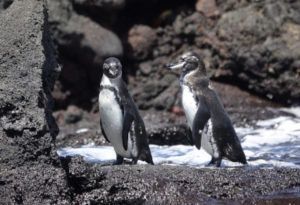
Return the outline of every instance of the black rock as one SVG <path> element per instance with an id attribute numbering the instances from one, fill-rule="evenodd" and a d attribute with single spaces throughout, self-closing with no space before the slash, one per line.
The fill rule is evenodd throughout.
<path id="1" fill-rule="evenodd" d="M 216 49 L 218 58 L 214 59 L 220 63 L 213 78 L 229 82 L 235 80 L 239 85 L 259 95 L 266 97 L 273 101 L 280 102 L 284 104 L 291 104 L 299 102 L 300 98 L 300 94 L 296 88 L 300 86 L 299 75 L 299 70 L 292 66 L 300 59 L 300 45 L 298 37 L 300 32 L 300 22 L 299 10 L 300 6 L 298 2 L 268 1 L 260 1 L 223 14 L 217 23 L 215 33 L 217 38 L 211 45 Z"/>
<path id="2" fill-rule="evenodd" d="M 216 169 L 206 168 L 199 169 L 188 167 L 160 165 L 144 165 L 130 166 L 126 165 L 118 166 L 111 166 L 111 164 L 93 164 L 84 162 L 81 158 L 76 157 L 71 159 L 66 167 L 69 182 L 77 194 L 74 198 L 74 203 L 85 204 L 178 204 L 212 204 L 219 203 L 223 204 L 242 203 L 260 203 L 274 200 L 274 202 L 282 200 L 282 203 L 295 202 L 299 201 L 299 197 L 300 169 L 260 169 L 236 168 L 226 169 L 214 168 Z M 289 192 L 285 191 L 287 189 L 291 190 Z M 283 196 L 290 196 L 284 198 Z"/>
<path id="3" fill-rule="evenodd" d="M 54 57 L 54 52 L 49 34 L 47 18 L 47 11 L 43 1 L 27 0 L 29 1 L 15 1 L 5 10 L 0 15 L 0 23 L 1 27 L 0 34 L 0 124 L 0 185 L 0 193 L 1 203 L 6 204 L 45 204 L 49 203 L 68 204 L 70 199 L 67 185 L 65 180 L 63 180 L 66 176 L 62 168 L 56 167 L 59 163 L 54 147 L 55 138 L 58 132 L 58 128 L 52 114 L 52 103 L 51 91 L 60 71 L 58 66 Z"/>
<path id="4" fill-rule="evenodd" d="M 13 2 L 13 0 L 0 0 L 0 13 L 2 9 L 3 10 L 4 10 L 8 8 Z"/>
<path id="5" fill-rule="evenodd" d="M 87 0 L 74 0 L 73 2 L 74 6 L 79 7 L 82 9 L 88 10 L 87 11 L 88 13 L 92 13 L 94 11 L 99 11 L 104 10 L 108 11 L 119 10 L 125 7 L 126 1 L 126 0 Z"/>
<path id="6" fill-rule="evenodd" d="M 116 34 L 100 25 L 86 16 L 76 13 L 74 9 L 71 1 L 50 0 L 48 1 L 49 13 L 49 21 L 52 37 L 57 49 L 59 61 L 62 65 L 62 70 L 60 78 L 62 87 L 60 91 L 66 90 L 70 91 L 71 94 L 67 96 L 67 99 L 63 99 L 63 101 L 81 106 L 90 109 L 91 105 L 91 98 L 97 94 L 102 71 L 102 66 L 104 59 L 111 56 L 122 57 L 123 53 L 123 47 L 120 40 Z"/>

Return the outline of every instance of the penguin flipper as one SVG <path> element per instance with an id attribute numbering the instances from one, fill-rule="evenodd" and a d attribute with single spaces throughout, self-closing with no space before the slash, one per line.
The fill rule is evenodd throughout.
<path id="1" fill-rule="evenodd" d="M 110 142 L 107 137 L 104 131 L 101 120 L 100 119 L 100 124 L 101 130 L 103 135 L 106 140 L 106 141 Z"/>
<path id="2" fill-rule="evenodd" d="M 192 145 L 193 146 L 194 145 L 194 141 L 192 135 L 192 131 L 189 129 L 188 128 L 187 139 L 191 146 Z"/>
<path id="3" fill-rule="evenodd" d="M 128 146 L 128 135 L 132 126 L 132 124 L 134 120 L 134 115 L 129 112 L 125 112 L 124 117 L 123 124 L 122 137 L 122 141 L 124 149 L 127 150 Z"/>
<path id="4" fill-rule="evenodd" d="M 210 114 L 207 106 L 206 105 L 205 100 L 203 96 L 200 96 L 199 99 L 199 104 L 198 109 L 194 118 L 193 124 L 192 127 L 192 135 L 193 141 L 197 148 L 200 149 L 201 145 L 201 139 L 202 133 L 199 133 L 200 130 L 203 130 L 204 127 L 210 117 Z"/>

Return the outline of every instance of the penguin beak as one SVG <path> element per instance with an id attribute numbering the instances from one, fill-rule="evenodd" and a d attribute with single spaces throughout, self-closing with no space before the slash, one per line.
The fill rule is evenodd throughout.
<path id="1" fill-rule="evenodd" d="M 109 69 L 109 73 L 113 76 L 116 76 L 118 72 L 118 69 Z"/>
<path id="2" fill-rule="evenodd" d="M 179 61 L 181 62 L 172 63 L 167 65 L 167 69 L 172 70 L 181 69 L 184 65 L 185 62 L 183 61 Z"/>

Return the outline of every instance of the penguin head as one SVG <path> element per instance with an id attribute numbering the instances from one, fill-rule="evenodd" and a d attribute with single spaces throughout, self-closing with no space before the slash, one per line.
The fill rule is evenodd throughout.
<path id="1" fill-rule="evenodd" d="M 201 71 L 205 73 L 205 68 L 204 63 L 200 59 L 197 53 L 196 53 L 192 51 L 189 51 L 182 54 L 177 62 L 167 65 L 167 68 L 171 70 L 180 69 L 184 73 L 188 73 L 195 70 L 199 69 Z"/>
<path id="2" fill-rule="evenodd" d="M 199 60 L 200 58 L 200 57 L 196 52 L 192 51 L 188 51 L 184 53 L 179 57 L 181 58 L 185 58 L 190 56 L 194 56 L 198 58 Z"/>
<path id="3" fill-rule="evenodd" d="M 122 66 L 118 58 L 113 57 L 109 57 L 104 61 L 103 68 L 103 74 L 110 78 L 114 78 L 113 79 L 118 77 L 121 76 L 122 72 Z"/>

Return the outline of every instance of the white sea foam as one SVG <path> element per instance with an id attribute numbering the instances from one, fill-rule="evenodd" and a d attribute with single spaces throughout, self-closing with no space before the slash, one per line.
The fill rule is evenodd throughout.
<path id="1" fill-rule="evenodd" d="M 84 160 L 91 162 L 96 162 L 96 163 L 100 162 L 104 162 L 115 159 L 116 157 L 113 147 L 109 146 L 93 146 L 89 145 L 87 146 L 83 146 L 79 148 L 75 148 L 69 147 L 64 148 L 58 151 L 57 150 L 58 155 L 62 157 L 73 156 L 83 156 Z"/>
<path id="2" fill-rule="evenodd" d="M 287 112 L 296 116 L 299 118 L 300 118 L 300 107 L 293 107 L 289 108 L 281 108 L 280 110 Z"/>
<path id="3" fill-rule="evenodd" d="M 86 128 L 80 128 L 82 129 L 78 129 L 76 132 L 76 134 L 84 133 L 88 131 L 90 129 Z"/>
<path id="4" fill-rule="evenodd" d="M 300 168 L 300 117 L 279 117 L 277 118 L 257 122 L 257 128 L 236 128 L 237 133 L 241 138 L 241 143 L 250 166 L 286 167 Z M 183 145 L 169 146 L 150 145 L 153 158 L 155 164 L 168 164 L 203 167 L 210 161 L 211 157 L 203 149 L 199 150 L 192 146 Z M 80 148 L 73 148 L 69 147 L 59 150 L 58 153 L 61 157 L 79 155 L 83 156 L 86 161 L 95 162 L 104 162 L 112 160 L 115 160 L 115 152 L 111 146 L 84 146 Z M 223 160 L 222 165 L 224 167 L 240 166 L 241 164 Z"/>

